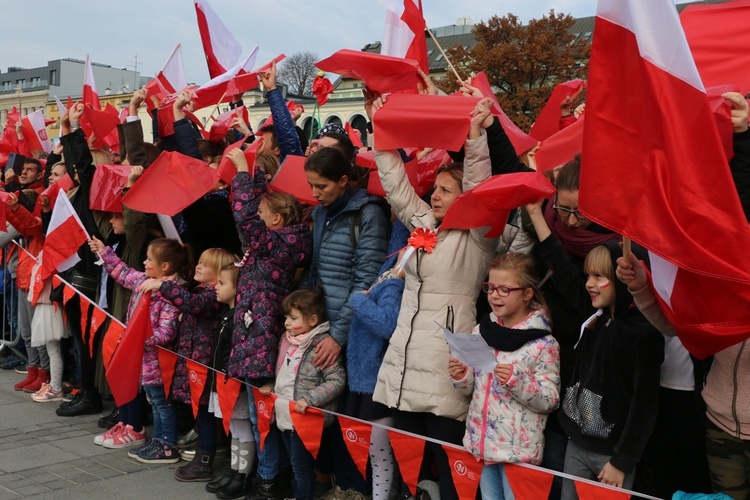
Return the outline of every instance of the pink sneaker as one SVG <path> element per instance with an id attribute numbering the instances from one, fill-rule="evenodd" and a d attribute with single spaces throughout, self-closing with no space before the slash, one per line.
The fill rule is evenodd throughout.
<path id="1" fill-rule="evenodd" d="M 117 424 L 104 433 L 96 436 L 94 439 L 94 443 L 101 446 L 106 439 L 110 439 L 112 438 L 121 432 L 123 432 L 126 426 L 122 422 L 118 422 Z"/>
<path id="2" fill-rule="evenodd" d="M 33 401 L 42 403 L 49 402 L 57 402 L 62 401 L 64 395 L 62 390 L 54 391 L 49 384 L 44 384 L 37 392 L 31 395 Z"/>
<path id="3" fill-rule="evenodd" d="M 112 449 L 129 448 L 144 445 L 146 441 L 146 436 L 145 429 L 139 432 L 134 431 L 133 427 L 129 424 L 124 426 L 123 431 L 108 439 L 104 439 L 103 446 L 106 448 Z"/>

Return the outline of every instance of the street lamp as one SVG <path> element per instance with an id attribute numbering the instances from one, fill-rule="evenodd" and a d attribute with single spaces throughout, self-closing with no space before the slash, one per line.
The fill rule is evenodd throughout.
<path id="1" fill-rule="evenodd" d="M 18 99 L 18 110 L 20 114 L 22 111 L 22 87 L 20 83 L 18 83 L 16 89 L 15 93 Z"/>

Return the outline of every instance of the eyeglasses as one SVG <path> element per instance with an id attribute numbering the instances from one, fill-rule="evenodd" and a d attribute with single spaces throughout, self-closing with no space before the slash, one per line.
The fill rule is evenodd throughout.
<path id="1" fill-rule="evenodd" d="M 571 215 L 578 221 L 587 219 L 578 209 L 574 210 L 568 209 L 568 208 L 555 205 L 552 206 L 556 210 L 559 217 L 564 220 L 569 218 Z"/>
<path id="2" fill-rule="evenodd" d="M 497 292 L 500 297 L 505 297 L 509 296 L 511 292 L 524 289 L 524 287 L 518 287 L 496 286 L 489 282 L 482 282 L 482 290 L 489 295 L 495 292 Z"/>

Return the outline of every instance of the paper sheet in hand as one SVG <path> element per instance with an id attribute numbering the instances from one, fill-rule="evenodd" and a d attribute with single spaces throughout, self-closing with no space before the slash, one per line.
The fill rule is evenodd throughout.
<path id="1" fill-rule="evenodd" d="M 498 363 L 493 349 L 488 346 L 481 335 L 467 334 L 453 334 L 447 329 L 441 326 L 443 330 L 444 336 L 450 348 L 451 354 L 461 362 L 469 367 L 487 372 L 492 372 Z"/>

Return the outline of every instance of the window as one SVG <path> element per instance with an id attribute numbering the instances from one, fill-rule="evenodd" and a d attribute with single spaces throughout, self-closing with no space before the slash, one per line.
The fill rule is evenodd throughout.
<path id="1" fill-rule="evenodd" d="M 429 59 L 434 52 L 434 49 L 432 49 L 427 52 L 427 58 Z"/>
<path id="2" fill-rule="evenodd" d="M 25 79 L 18 79 L 17 81 L 16 79 L 16 84 L 22 88 L 26 87 L 25 86 Z"/>
<path id="3" fill-rule="evenodd" d="M 31 87 L 36 87 L 40 85 L 40 78 L 38 77 L 32 77 L 30 80 Z"/>
<path id="4" fill-rule="evenodd" d="M 7 90 L 12 90 L 11 85 L 11 81 L 6 81 L 2 82 L 2 90 L 6 91 Z"/>
<path id="5" fill-rule="evenodd" d="M 50 72 L 50 76 L 49 81 L 50 79 L 50 85 L 56 85 L 58 84 L 57 79 L 57 70 L 51 70 Z"/>

